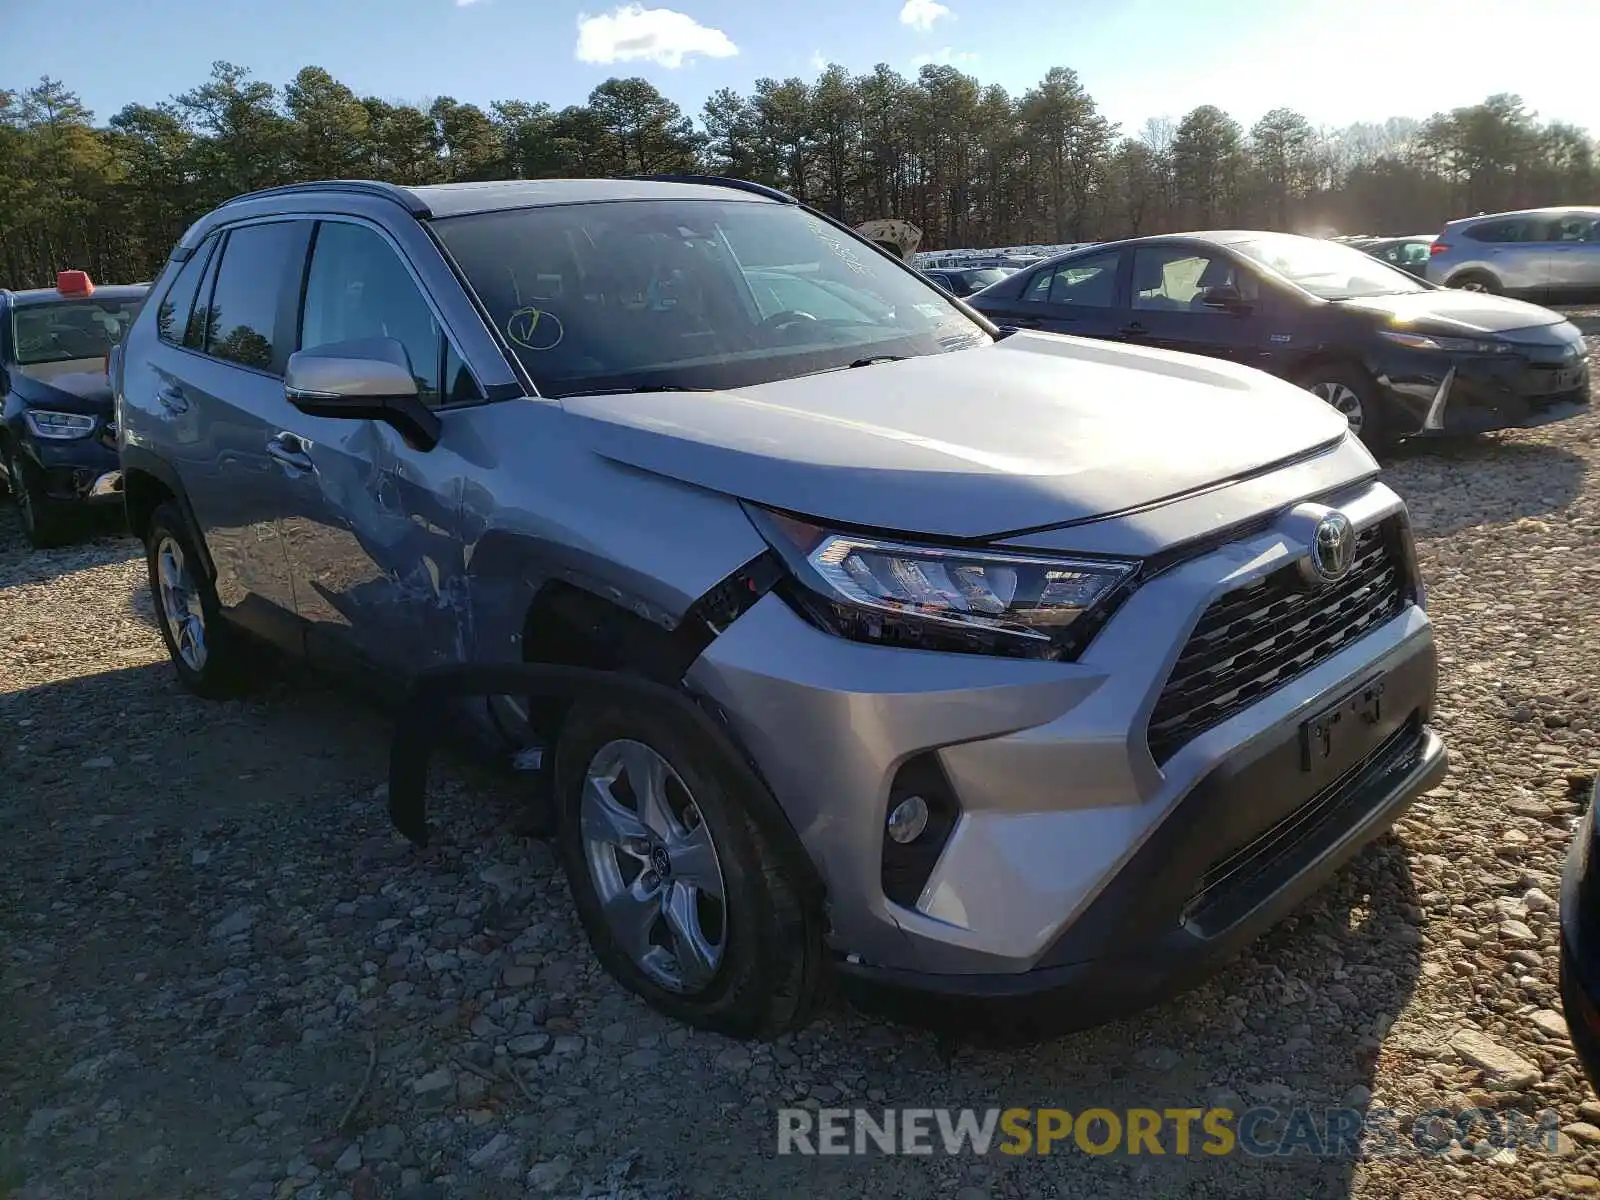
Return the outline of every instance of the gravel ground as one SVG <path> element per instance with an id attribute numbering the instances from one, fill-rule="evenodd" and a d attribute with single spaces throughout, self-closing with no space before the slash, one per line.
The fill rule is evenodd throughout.
<path id="1" fill-rule="evenodd" d="M 1600 1108 L 1581 1082 L 1557 1014 L 1553 896 L 1583 784 L 1600 764 L 1600 717 L 1591 676 L 1599 657 L 1600 414 L 1551 428 L 1401 452 L 1386 473 L 1412 505 L 1443 658 L 1439 724 L 1453 754 L 1453 773 L 1395 831 L 1207 986 L 1159 1010 L 1021 1052 L 951 1045 L 835 1007 L 797 1037 L 746 1045 L 674 1026 L 613 985 L 593 964 L 548 847 L 516 834 L 516 795 L 466 764 L 443 762 L 434 782 L 439 844 L 418 853 L 389 831 L 382 802 L 388 734 L 385 718 L 310 679 L 287 677 L 248 701 L 213 705 L 183 694 L 164 661 L 135 544 L 112 536 L 53 553 L 26 552 L 9 508 L 0 509 L 0 1020 L 0 1191 L 20 1197 L 567 1197 L 888 1196 L 1031 1197 L 1096 1195 L 1525 1197 L 1600 1194 Z M 776 1109 L 785 1105 L 1163 1108 L 1258 1104 L 1392 1108 L 1403 1122 L 1437 1107 L 1559 1113 L 1554 1148 L 1265 1159 L 1243 1155 L 808 1158 L 776 1155 Z M 1600 352 L 1600 309 L 1579 315 Z"/>

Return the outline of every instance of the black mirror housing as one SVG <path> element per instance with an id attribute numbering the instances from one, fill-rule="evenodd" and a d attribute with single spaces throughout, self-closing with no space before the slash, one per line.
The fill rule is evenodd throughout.
<path id="1" fill-rule="evenodd" d="M 1242 313 L 1250 311 L 1253 306 L 1242 294 L 1236 286 L 1226 284 L 1205 289 L 1201 296 L 1201 302 L 1204 307 Z"/>
<path id="2" fill-rule="evenodd" d="M 374 338 L 332 343 L 294 353 L 288 361 L 285 377 L 285 396 L 300 411 L 318 417 L 379 420 L 391 425 L 415 448 L 428 450 L 438 443 L 442 427 L 439 416 L 421 401 L 405 348 L 393 338 Z"/>

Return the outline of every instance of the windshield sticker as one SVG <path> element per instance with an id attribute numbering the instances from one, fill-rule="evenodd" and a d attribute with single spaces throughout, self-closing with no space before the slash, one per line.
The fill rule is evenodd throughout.
<path id="1" fill-rule="evenodd" d="M 513 312 L 509 317 L 506 328 L 507 337 L 515 344 L 531 351 L 542 352 L 556 348 L 562 341 L 565 329 L 558 317 L 551 313 L 534 307 L 524 307 Z"/>

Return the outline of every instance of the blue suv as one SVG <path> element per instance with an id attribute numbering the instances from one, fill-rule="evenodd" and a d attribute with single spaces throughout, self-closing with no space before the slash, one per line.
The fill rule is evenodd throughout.
<path id="1" fill-rule="evenodd" d="M 872 243 L 779 192 L 734 180 L 673 179 L 523 181 L 412 188 L 334 181 L 246 195 L 205 216 L 182 237 L 114 367 L 128 519 L 145 544 L 162 632 L 181 680 L 208 697 L 249 684 L 260 643 L 416 701 L 394 751 L 405 762 L 430 704 L 509 758 L 529 762 L 536 747 L 561 855 L 590 943 L 615 977 L 668 1013 L 735 1035 L 783 1029 L 803 1021 L 829 969 L 851 995 L 923 1017 L 1047 1030 L 1118 1015 L 1184 986 L 1292 908 L 1443 776 L 1446 753 L 1432 730 L 1436 658 L 1405 509 L 1342 416 L 1301 389 L 1235 363 L 1025 331 L 1007 334 Z M 426 838 L 419 802 L 391 781 L 390 809 L 403 833 Z"/>

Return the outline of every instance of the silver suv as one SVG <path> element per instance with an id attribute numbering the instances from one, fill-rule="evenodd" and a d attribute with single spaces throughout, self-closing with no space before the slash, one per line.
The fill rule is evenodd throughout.
<path id="1" fill-rule="evenodd" d="M 800 1024 L 825 980 L 928 1019 L 1004 1019 L 1007 1029 L 1058 1029 L 1127 1012 L 1185 985 L 1302 900 L 1444 774 L 1446 754 L 1430 728 L 1437 663 L 1404 507 L 1340 415 L 1301 389 L 1245 367 L 1179 354 L 997 328 L 890 256 L 780 192 L 724 179 L 508 182 L 404 189 L 375 183 L 317 183 L 239 197 L 197 222 L 176 248 L 113 370 L 129 518 L 145 543 L 164 636 L 180 679 L 208 697 L 247 684 L 259 641 L 391 690 L 466 664 L 482 695 L 454 700 L 455 715 L 509 757 L 543 746 L 560 852 L 592 946 L 617 979 L 667 1012 L 739 1036 Z"/>
<path id="2" fill-rule="evenodd" d="M 1551 303 L 1572 303 L 1600 297 L 1600 207 L 1558 207 L 1478 216 L 1449 222 L 1432 243 L 1425 277 L 1431 282 L 1451 287 L 1510 295 Z"/>

